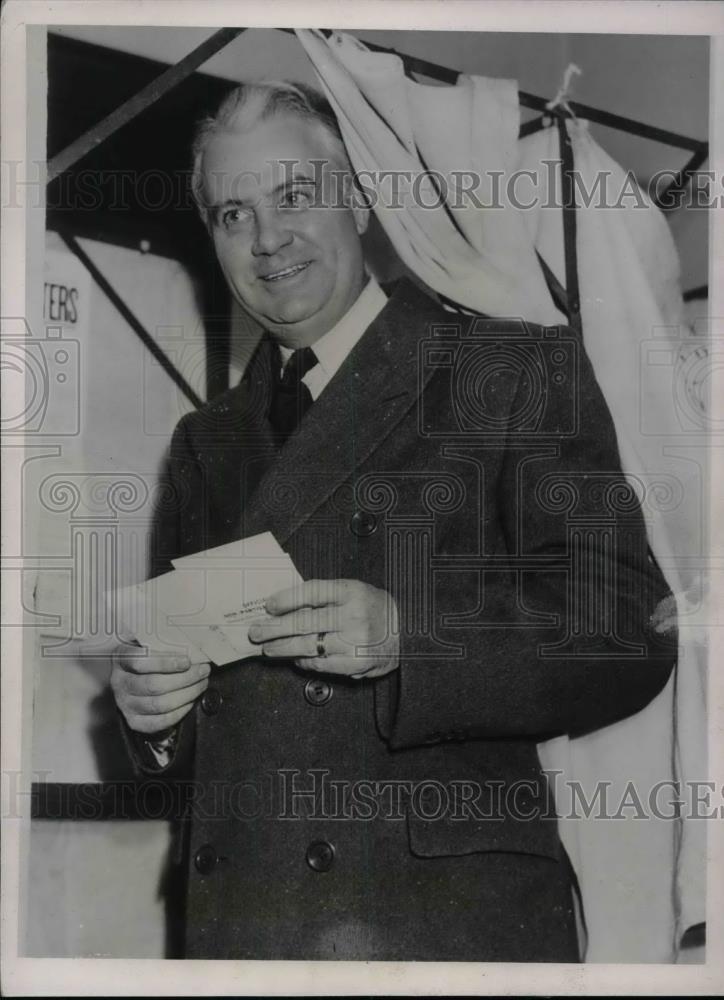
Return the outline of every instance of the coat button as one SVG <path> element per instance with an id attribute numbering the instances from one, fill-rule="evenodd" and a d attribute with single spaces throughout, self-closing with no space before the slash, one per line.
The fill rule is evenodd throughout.
<path id="1" fill-rule="evenodd" d="M 333 864 L 335 852 L 333 845 L 326 841 L 314 841 L 308 847 L 306 853 L 306 858 L 307 862 L 312 869 L 318 872 L 325 872 L 329 871 Z"/>
<path id="2" fill-rule="evenodd" d="M 305 685 L 304 690 L 304 697 L 309 704 L 315 706 L 321 706 L 327 703 L 331 699 L 333 692 L 333 686 L 327 681 L 320 677 L 308 680 Z"/>
<path id="3" fill-rule="evenodd" d="M 211 716 L 218 714 L 220 710 L 223 699 L 220 692 L 217 688 L 209 687 L 203 694 L 201 700 L 201 706 L 202 710 L 206 715 Z"/>
<path id="4" fill-rule="evenodd" d="M 219 860 L 215 849 L 211 844 L 205 844 L 199 848 L 194 857 L 194 864 L 198 872 L 203 875 L 209 875 L 214 869 Z"/>
<path id="5" fill-rule="evenodd" d="M 377 519 L 375 515 L 371 513 L 363 511 L 356 511 L 353 515 L 350 521 L 350 528 L 353 533 L 359 537 L 365 537 L 370 535 L 377 529 Z"/>

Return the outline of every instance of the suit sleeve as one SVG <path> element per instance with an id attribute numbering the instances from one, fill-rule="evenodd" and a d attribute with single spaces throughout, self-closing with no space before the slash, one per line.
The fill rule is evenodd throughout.
<path id="1" fill-rule="evenodd" d="M 151 739 L 130 729 L 122 714 L 118 711 L 118 720 L 124 744 L 132 764 L 134 773 L 138 778 L 151 777 L 161 777 L 167 781 L 185 781 L 191 778 L 193 766 L 193 756 L 195 741 L 195 717 L 193 708 L 176 727 L 156 735 Z M 151 743 L 160 737 L 171 736 L 173 740 L 173 747 L 164 755 L 163 764 L 159 762 L 158 754 L 154 754 Z"/>
<path id="2" fill-rule="evenodd" d="M 400 668 L 387 679 L 387 690 L 378 697 L 390 724 L 381 726 L 393 749 L 449 740 L 527 738 L 538 740 L 565 733 L 576 735 L 601 727 L 641 710 L 665 685 L 676 658 L 676 636 L 659 637 L 652 628 L 652 614 L 669 590 L 649 552 L 643 518 L 635 494 L 622 475 L 613 423 L 587 358 L 582 350 L 576 384 L 558 388 L 551 380 L 549 411 L 575 404 L 578 415 L 577 433 L 524 438 L 510 433 L 490 492 L 499 534 L 506 549 L 483 571 L 459 575 L 455 584 L 433 577 L 431 603 L 438 636 L 457 650 L 437 656 L 420 655 L 418 637 L 402 634 Z M 457 552 L 464 550 L 465 517 L 448 541 Z M 519 381 L 516 395 L 511 394 L 511 413 L 522 412 L 526 390 Z"/>

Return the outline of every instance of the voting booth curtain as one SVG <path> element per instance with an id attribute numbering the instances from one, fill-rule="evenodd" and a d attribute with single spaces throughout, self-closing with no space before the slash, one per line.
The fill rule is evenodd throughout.
<path id="1" fill-rule="evenodd" d="M 296 30 L 335 112 L 353 168 L 358 172 L 379 220 L 402 261 L 451 307 L 578 329 L 614 419 L 623 468 L 642 506 L 652 550 L 677 598 L 681 621 L 690 610 L 686 596 L 699 582 L 687 568 L 687 558 L 698 551 L 704 485 L 699 467 L 672 445 L 682 434 L 682 401 L 671 390 L 671 371 L 691 363 L 692 344 L 684 323 L 677 251 L 662 212 L 592 138 L 587 122 L 570 113 L 563 100 L 550 108 L 552 124 L 520 139 L 520 113 L 516 81 L 461 75 L 454 86 L 423 85 L 409 76 L 396 54 L 373 52 L 350 35 Z M 662 781 L 702 780 L 706 777 L 705 649 L 682 628 L 677 673 L 666 688 L 643 712 L 590 735 L 540 745 L 543 767 L 559 775 L 556 790 L 560 832 L 578 876 L 587 934 L 586 961 L 671 961 L 687 928 L 705 920 L 704 824 L 691 820 L 650 817 L 637 823 L 629 810 L 617 819 L 573 817 L 572 782 L 592 796 L 603 781 L 618 802 L 632 789 L 643 798 Z M 607 209 L 598 198 L 578 199 L 572 224 L 561 204 L 571 205 L 571 164 L 582 182 L 579 190 L 595 193 L 597 179 L 606 178 L 605 196 L 619 203 Z M 407 197 L 389 187 L 394 173 L 407 179 Z M 505 183 L 516 173 L 532 185 L 525 191 Z M 704 401 L 690 392 L 685 405 L 700 412 Z M 672 784 L 667 805 L 676 810 Z"/>

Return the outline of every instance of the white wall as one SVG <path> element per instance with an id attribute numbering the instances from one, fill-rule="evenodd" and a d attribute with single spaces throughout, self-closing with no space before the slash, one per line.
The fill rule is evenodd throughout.
<path id="1" fill-rule="evenodd" d="M 77 660 L 73 646 L 59 646 L 71 633 L 99 644 L 113 637 L 103 637 L 102 591 L 144 580 L 147 570 L 147 538 L 153 512 L 154 488 L 174 425 L 192 404 L 182 395 L 101 290 L 88 278 L 81 288 L 79 326 L 65 325 L 62 338 L 78 367 L 68 372 L 63 401 L 69 416 L 78 407 L 78 433 L 52 438 L 59 452 L 24 464 L 23 487 L 28 524 L 25 553 L 39 555 L 43 566 L 38 575 L 34 611 L 59 616 L 58 626 L 42 629 L 40 657 L 36 665 L 33 768 L 52 772 L 51 781 L 94 781 L 103 777 L 103 763 L 88 734 L 102 723 L 92 705 L 105 689 L 110 665 L 102 658 Z M 203 398 L 205 381 L 203 328 L 188 273 L 174 260 L 83 239 L 83 248 Z M 54 264 L 45 277 L 81 284 L 85 270 L 52 232 L 46 241 Z M 98 621 L 91 618 L 94 601 L 98 602 Z M 97 557 L 89 546 L 99 541 Z M 66 271 L 59 271 L 58 260 L 65 261 Z"/>
<path id="2" fill-rule="evenodd" d="M 111 663 L 101 653 L 112 637 L 103 636 L 102 589 L 142 580 L 146 573 L 146 545 L 153 507 L 153 490 L 174 425 L 191 406 L 55 233 L 48 233 L 46 283 L 77 289 L 77 320 L 62 326 L 62 340 L 47 340 L 51 392 L 65 391 L 48 405 L 41 455 L 26 461 L 21 469 L 26 528 L 22 552 L 41 564 L 31 588 L 33 613 L 56 616 L 57 626 L 40 626 L 26 646 L 27 668 L 33 672 L 32 773 L 43 782 L 87 782 L 131 778 L 108 684 Z M 25 948 L 33 955 L 163 957 L 165 932 L 159 882 L 170 835 L 166 822 L 40 820 L 32 823 L 28 866 Z M 190 276 L 173 260 L 83 239 L 83 248 L 203 398 L 205 386 L 203 329 Z M 56 362 L 57 344 L 68 354 L 68 362 Z M 68 642 L 68 635 L 81 631 L 83 643 Z M 99 541 L 97 562 L 90 548 L 94 538 Z M 67 379 L 59 385 L 53 379 L 62 370 Z M 104 554 L 104 538 L 114 547 Z M 91 616 L 97 601 L 98 621 Z"/>

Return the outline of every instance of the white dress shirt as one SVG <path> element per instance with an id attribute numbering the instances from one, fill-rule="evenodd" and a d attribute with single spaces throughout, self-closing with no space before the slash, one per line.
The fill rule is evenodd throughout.
<path id="1" fill-rule="evenodd" d="M 362 335 L 381 311 L 387 301 L 387 297 L 374 278 L 370 275 L 367 284 L 353 304 L 336 325 L 311 345 L 318 363 L 305 374 L 302 380 L 308 388 L 313 400 L 317 399 L 345 360 Z M 285 367 L 294 350 L 280 345 L 283 367 Z"/>

